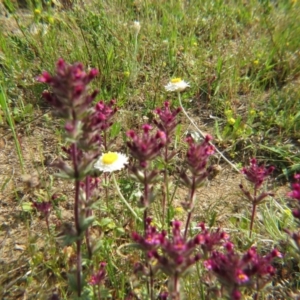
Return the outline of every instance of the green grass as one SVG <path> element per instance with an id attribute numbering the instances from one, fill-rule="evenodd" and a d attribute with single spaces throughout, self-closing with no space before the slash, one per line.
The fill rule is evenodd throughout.
<path id="1" fill-rule="evenodd" d="M 214 144 L 236 165 L 245 165 L 253 155 L 267 164 L 276 166 L 276 178 L 290 180 L 294 173 L 300 172 L 300 92 L 299 88 L 300 64 L 300 31 L 299 22 L 300 4 L 296 1 L 210 1 L 206 0 L 174 1 L 149 0 L 145 1 L 119 0 L 104 1 L 94 0 L 83 3 L 75 1 L 71 8 L 68 1 L 61 1 L 61 5 L 48 5 L 40 1 L 28 1 L 25 18 L 15 1 L 5 1 L 4 5 L 11 13 L 9 18 L 13 24 L 13 30 L 0 30 L 0 78 L 1 82 L 0 107 L 0 138 L 6 134 L 5 130 L 12 129 L 18 161 L 25 173 L 31 173 L 36 166 L 33 161 L 24 161 L 22 150 L 16 132 L 21 128 L 26 128 L 23 136 L 31 136 L 31 129 L 38 123 L 33 121 L 31 127 L 26 127 L 28 123 L 43 114 L 43 110 L 48 108 L 40 97 L 46 86 L 35 81 L 44 69 L 53 72 L 56 61 L 61 57 L 70 63 L 80 61 L 86 66 L 98 68 L 100 73 L 92 85 L 100 91 L 96 100 L 116 98 L 120 116 L 111 132 L 111 138 L 118 138 L 114 148 L 122 147 L 127 130 L 145 122 L 145 117 L 152 118 L 152 111 L 168 99 L 178 106 L 177 96 L 165 92 L 163 86 L 173 77 L 181 77 L 192 85 L 182 95 L 183 104 L 193 121 L 207 123 L 205 129 L 215 137 Z M 108 279 L 103 295 L 110 295 L 111 299 L 124 299 L 130 290 L 134 290 L 142 299 L 146 299 L 147 288 L 132 275 L 133 263 L 139 260 L 140 252 L 121 246 L 130 242 L 129 232 L 136 230 L 129 211 L 109 186 L 111 196 L 109 206 L 101 202 L 97 203 L 97 217 L 93 228 L 99 249 L 93 260 L 84 259 L 86 269 L 97 268 L 100 261 L 108 261 Z M 37 220 L 38 216 L 33 211 L 25 212 L 25 220 L 19 222 L 28 227 L 27 248 L 23 256 L 30 258 L 26 266 L 30 272 L 17 286 L 23 286 L 31 296 L 37 292 L 40 299 L 48 297 L 55 286 L 62 299 L 70 299 L 71 294 L 66 273 L 73 272 L 72 255 L 63 254 L 51 235 L 46 237 L 42 248 L 34 248 L 30 231 L 30 219 Z M 289 248 L 283 228 L 297 228 L 289 213 L 285 198 L 257 207 L 260 214 L 254 229 L 257 244 L 264 250 L 274 245 L 280 247 L 289 254 L 282 264 L 289 266 L 295 275 L 283 288 L 286 296 L 289 291 L 296 291 L 296 280 L 299 276 L 299 261 L 291 263 L 296 254 Z M 244 246 L 256 242 L 247 238 L 251 210 L 247 216 L 241 211 L 232 213 L 224 227 L 234 230 L 238 225 L 238 233 L 232 235 L 242 251 Z M 199 279 L 207 276 L 202 269 L 196 269 L 184 279 L 184 289 L 187 299 L 204 299 L 208 283 L 199 284 Z M 140 213 L 135 195 L 139 188 L 126 177 L 118 178 L 121 191 L 136 212 Z M 57 119 L 45 117 L 41 119 L 43 128 L 51 129 L 51 142 L 64 143 Z M 182 135 L 189 122 L 184 118 L 177 137 L 177 148 L 182 151 Z M 166 278 L 160 274 L 157 280 L 157 288 L 167 288 Z M 140 21 L 141 29 L 136 39 L 132 25 L 135 20 Z M 46 150 L 55 156 L 62 152 L 54 146 L 45 145 Z M 219 220 L 215 209 L 208 210 L 207 220 Z M 58 222 L 64 222 L 59 213 L 60 202 L 55 212 Z M 46 168 L 41 173 L 46 183 L 49 174 Z M 154 208 L 154 214 L 161 218 L 159 204 Z M 18 188 L 17 183 L 6 195 L 11 195 Z M 90 295 L 95 292 L 89 287 L 85 292 Z M 280 185 L 282 181 L 274 179 L 274 185 Z M 54 180 L 51 190 L 56 193 Z M 169 213 L 176 216 L 176 208 Z M 54 233 L 58 226 L 51 225 Z M 176 168 L 172 167 L 170 173 L 175 173 Z M 120 250 L 124 257 L 116 255 Z M 52 192 L 47 190 L 49 199 Z"/>

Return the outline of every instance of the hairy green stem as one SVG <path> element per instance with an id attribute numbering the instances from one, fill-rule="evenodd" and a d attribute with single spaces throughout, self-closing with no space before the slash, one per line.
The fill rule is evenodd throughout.
<path id="1" fill-rule="evenodd" d="M 112 175 L 112 176 L 115 187 L 117 192 L 120 197 L 120 198 L 132 214 L 136 220 L 138 220 L 142 222 L 141 218 L 139 217 L 138 216 L 131 206 L 130 205 L 126 200 L 121 192 L 115 177 L 113 172 Z"/>

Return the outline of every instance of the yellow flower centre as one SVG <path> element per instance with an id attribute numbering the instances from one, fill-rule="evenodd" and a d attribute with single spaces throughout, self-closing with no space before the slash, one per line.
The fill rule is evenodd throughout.
<path id="1" fill-rule="evenodd" d="M 244 282 L 248 280 L 248 276 L 242 273 L 241 272 L 238 276 L 238 279 L 242 282 Z"/>
<path id="2" fill-rule="evenodd" d="M 180 82 L 183 80 L 180 78 L 175 78 L 171 80 L 171 83 L 175 84 Z"/>
<path id="3" fill-rule="evenodd" d="M 102 158 L 102 162 L 107 165 L 113 164 L 118 158 L 118 154 L 114 152 L 109 152 L 105 154 L 104 154 Z"/>

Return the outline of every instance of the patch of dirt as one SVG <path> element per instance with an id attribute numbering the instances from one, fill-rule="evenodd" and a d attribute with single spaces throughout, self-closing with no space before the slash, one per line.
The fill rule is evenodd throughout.
<path id="1" fill-rule="evenodd" d="M 67 184 L 61 180 L 55 180 L 55 186 L 51 186 L 51 176 L 55 171 L 50 166 L 51 162 L 56 158 L 57 148 L 57 139 L 53 133 L 53 126 L 50 130 L 45 124 L 36 122 L 36 123 L 16 128 L 24 164 L 24 171 L 22 171 L 12 135 L 8 133 L 8 128 L 0 127 L 0 163 L 1 167 L 0 176 L 0 284 L 0 299 L 23 299 L 26 292 L 26 283 L 32 275 L 31 265 L 32 253 L 44 248 L 45 240 L 46 224 L 44 219 L 40 219 L 35 213 L 29 213 L 26 209 L 30 208 L 30 202 L 39 200 L 48 201 L 51 196 L 50 192 L 58 191 L 68 195 L 73 188 L 71 184 Z M 61 211 L 61 219 L 71 222 L 73 218 L 72 204 L 67 201 L 60 205 Z M 51 214 L 50 223 L 59 225 L 61 221 L 55 214 Z"/>

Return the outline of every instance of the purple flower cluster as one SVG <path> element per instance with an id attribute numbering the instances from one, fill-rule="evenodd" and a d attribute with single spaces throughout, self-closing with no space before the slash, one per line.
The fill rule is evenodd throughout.
<path id="1" fill-rule="evenodd" d="M 177 115 L 181 112 L 181 108 L 177 108 L 172 111 L 170 107 L 170 102 L 166 101 L 163 108 L 158 108 L 153 111 L 158 115 L 160 120 L 159 121 L 155 119 L 154 118 L 154 123 L 161 131 L 165 132 L 166 135 L 169 143 L 170 137 L 173 132 L 178 124 Z"/>
<path id="2" fill-rule="evenodd" d="M 269 196 L 274 196 L 273 192 L 267 191 L 263 191 L 259 193 L 259 191 L 263 183 L 269 175 L 273 172 L 275 168 L 271 166 L 267 168 L 264 166 L 259 166 L 256 159 L 252 158 L 250 161 L 250 167 L 244 167 L 241 172 L 245 175 L 247 180 L 253 185 L 253 189 L 252 193 L 250 190 L 244 188 L 242 184 L 239 185 L 240 189 L 252 205 L 252 211 L 250 227 L 250 236 L 251 238 L 257 204 L 258 205 L 263 202 L 264 199 Z"/>
<path id="3" fill-rule="evenodd" d="M 291 185 L 292 189 L 292 191 L 288 193 L 288 196 L 296 200 L 298 200 L 298 208 L 293 210 L 293 214 L 295 218 L 300 219 L 300 174 L 296 174 L 294 177 L 296 181 L 296 182 Z"/>
<path id="4" fill-rule="evenodd" d="M 33 207 L 43 215 L 43 217 L 45 217 L 46 224 L 48 231 L 49 235 L 50 233 L 49 218 L 51 211 L 52 207 L 52 203 L 50 202 L 45 201 L 41 202 L 35 202 L 35 200 L 32 204 Z"/>
<path id="5" fill-rule="evenodd" d="M 184 209 L 189 212 L 185 230 L 185 236 L 186 236 L 195 202 L 195 195 L 197 188 L 201 187 L 209 176 L 212 169 L 207 166 L 209 158 L 214 152 L 214 146 L 210 142 L 213 138 L 209 135 L 207 135 L 202 143 L 195 143 L 192 137 L 188 137 L 187 140 L 189 147 L 186 154 L 185 162 L 186 168 L 182 169 L 180 173 L 180 179 L 182 184 L 186 186 L 189 190 L 189 195 L 181 204 Z"/>
<path id="6" fill-rule="evenodd" d="M 296 174 L 295 173 L 294 178 L 296 182 L 291 184 L 292 190 L 292 191 L 288 193 L 288 196 L 298 201 L 297 205 L 299 206 L 292 211 L 294 217 L 300 221 L 300 174 Z M 289 235 L 294 242 L 294 243 L 300 253 L 300 234 L 299 227 L 297 232 L 292 232 L 289 230 L 285 230 Z"/>
<path id="7" fill-rule="evenodd" d="M 178 221 L 172 221 L 172 237 L 168 239 L 167 234 L 164 230 L 160 233 L 158 233 L 155 227 L 151 225 L 152 218 L 148 217 L 144 236 L 142 236 L 137 233 L 133 233 L 132 236 L 133 240 L 138 244 L 140 248 L 146 251 L 148 259 L 156 259 L 157 261 L 156 268 L 161 270 L 166 274 L 170 276 L 176 276 L 180 277 L 191 266 L 201 258 L 201 254 L 193 254 L 197 246 L 200 245 L 201 237 L 202 236 L 198 235 L 188 240 L 183 236 L 180 229 L 181 223 Z"/>
<path id="8" fill-rule="evenodd" d="M 186 155 L 186 161 L 189 169 L 193 175 L 201 178 L 204 176 L 202 175 L 206 173 L 206 168 L 209 157 L 215 152 L 214 147 L 209 143 L 212 139 L 211 135 L 206 135 L 205 139 L 204 140 L 201 144 L 194 143 L 194 142 L 191 138 L 188 140 L 189 144 L 189 148 Z"/>
<path id="9" fill-rule="evenodd" d="M 106 150 L 108 147 L 106 133 L 107 129 L 111 127 L 113 123 L 112 120 L 113 117 L 117 111 L 116 102 L 115 100 L 112 100 L 105 104 L 103 101 L 98 102 L 94 107 L 91 107 L 82 121 L 82 138 L 80 139 L 80 143 L 84 149 L 88 149 L 92 145 L 97 148 L 103 143 Z"/>
<path id="10" fill-rule="evenodd" d="M 88 172 L 91 167 L 91 163 L 100 155 L 100 147 L 104 141 L 106 145 L 105 132 L 112 124 L 111 120 L 117 110 L 114 99 L 107 104 L 101 101 L 94 106 L 92 104 L 98 93 L 96 90 L 89 95 L 88 87 L 89 83 L 97 76 L 98 72 L 95 68 L 89 71 L 85 71 L 82 63 L 67 64 L 63 59 L 59 59 L 56 65 L 56 74 L 51 76 L 48 72 L 44 72 L 38 78 L 39 81 L 47 84 L 51 87 L 51 92 L 45 91 L 43 94 L 44 99 L 51 104 L 57 114 L 66 120 L 65 127 L 65 132 L 69 140 L 73 143 L 68 147 L 63 148 L 73 162 L 75 158 L 76 162 L 76 170 L 68 165 L 62 160 L 57 161 L 55 165 L 69 177 L 82 177 Z"/>
<path id="11" fill-rule="evenodd" d="M 275 168 L 272 166 L 265 168 L 265 166 L 260 166 L 257 164 L 257 160 L 254 158 L 253 157 L 250 161 L 250 165 L 249 167 L 245 167 L 242 169 L 242 173 L 245 174 L 247 180 L 254 184 L 254 188 L 257 189 L 262 185 L 267 176 L 268 176 L 273 172 Z"/>
<path id="12" fill-rule="evenodd" d="M 40 212 L 45 216 L 46 216 L 46 217 L 50 215 L 51 210 L 52 206 L 51 202 L 47 202 L 45 201 L 43 202 L 34 202 L 33 201 L 32 206 L 37 209 L 36 210 Z"/>
<path id="13" fill-rule="evenodd" d="M 199 226 L 201 229 L 201 233 L 200 235 L 201 239 L 201 243 L 200 241 L 202 252 L 203 250 L 204 257 L 206 257 L 218 246 L 225 243 L 225 241 L 229 240 L 229 235 L 218 228 L 216 231 L 210 231 L 206 228 L 204 223 L 200 223 Z"/>
<path id="14" fill-rule="evenodd" d="M 221 284 L 229 294 L 231 299 L 241 300 L 241 295 L 240 288 L 246 286 L 258 290 L 262 289 L 265 285 L 275 273 L 275 269 L 272 265 L 273 260 L 277 257 L 282 257 L 279 251 L 275 249 L 265 256 L 260 256 L 255 247 L 250 248 L 244 255 L 240 255 L 234 251 L 234 246 L 229 240 L 229 235 L 219 229 L 215 231 L 210 231 L 205 227 L 204 223 L 199 224 L 202 231 L 190 239 L 186 239 L 180 228 L 182 224 L 178 221 L 172 221 L 172 234 L 169 238 L 166 231 L 158 232 L 155 226 L 151 225 L 152 220 L 149 216 L 147 219 L 145 232 L 143 236 L 135 232 L 132 234 L 132 238 L 145 253 L 148 261 L 155 259 L 156 262 L 152 264 L 154 273 L 159 269 L 174 280 L 175 279 L 174 283 L 178 283 L 178 279 L 184 275 L 189 268 L 201 259 L 205 259 L 204 264 L 205 268 L 214 273 Z M 135 267 L 135 271 L 149 275 L 149 271 L 139 262 Z M 215 249 L 222 245 L 226 248 L 226 254 Z"/>
<path id="15" fill-rule="evenodd" d="M 95 98 L 97 94 L 96 90 L 90 95 L 88 95 L 87 85 L 98 75 L 98 71 L 95 69 L 90 70 L 89 72 L 85 72 L 82 63 L 76 63 L 72 65 L 67 64 L 63 59 L 59 59 L 56 65 L 56 74 L 54 77 L 45 71 L 38 77 L 38 81 L 45 83 L 52 87 L 52 93 L 47 91 L 43 93 L 43 97 L 56 109 L 58 114 L 63 117 L 69 119 L 76 119 L 69 114 L 72 112 L 77 115 L 79 115 L 85 112 L 89 105 Z"/>
<path id="16" fill-rule="evenodd" d="M 99 266 L 99 270 L 95 272 L 95 273 L 91 275 L 89 282 L 89 284 L 93 286 L 94 285 L 100 285 L 104 280 L 106 276 L 106 272 L 105 268 L 107 264 L 108 263 L 102 262 L 101 262 Z"/>
<path id="17" fill-rule="evenodd" d="M 189 171 L 191 172 L 191 177 L 185 170 L 181 172 L 180 176 L 183 184 L 189 188 L 193 188 L 194 189 L 201 186 L 206 178 L 210 175 L 207 166 L 208 160 L 210 156 L 214 154 L 214 146 L 211 145 L 210 142 L 213 138 L 209 135 L 207 135 L 202 143 L 199 144 L 194 142 L 194 141 L 191 137 L 187 139 L 189 146 L 188 150 L 187 150 L 185 162 Z"/>
<path id="18" fill-rule="evenodd" d="M 129 130 L 127 133 L 128 138 L 132 141 L 127 141 L 127 145 L 132 156 L 139 161 L 142 168 L 146 168 L 148 166 L 148 162 L 152 160 L 160 154 L 160 150 L 163 148 L 166 143 L 166 135 L 164 131 L 158 131 L 151 135 L 151 130 L 153 129 L 151 125 L 146 124 L 142 126 L 143 134 L 139 135 L 133 130 Z"/>
<path id="19" fill-rule="evenodd" d="M 241 299 L 241 293 L 239 290 L 240 287 L 245 286 L 251 287 L 260 290 L 269 281 L 271 276 L 275 275 L 275 270 L 271 263 L 277 257 L 282 257 L 279 251 L 275 249 L 265 256 L 258 255 L 255 247 L 250 248 L 242 257 L 234 251 L 232 243 L 228 242 L 225 246 L 226 250 L 225 254 L 217 251 L 213 251 L 210 258 L 204 262 L 206 269 L 211 270 L 217 277 L 222 285 L 228 292 L 230 296 L 230 299 L 237 300 Z"/>

